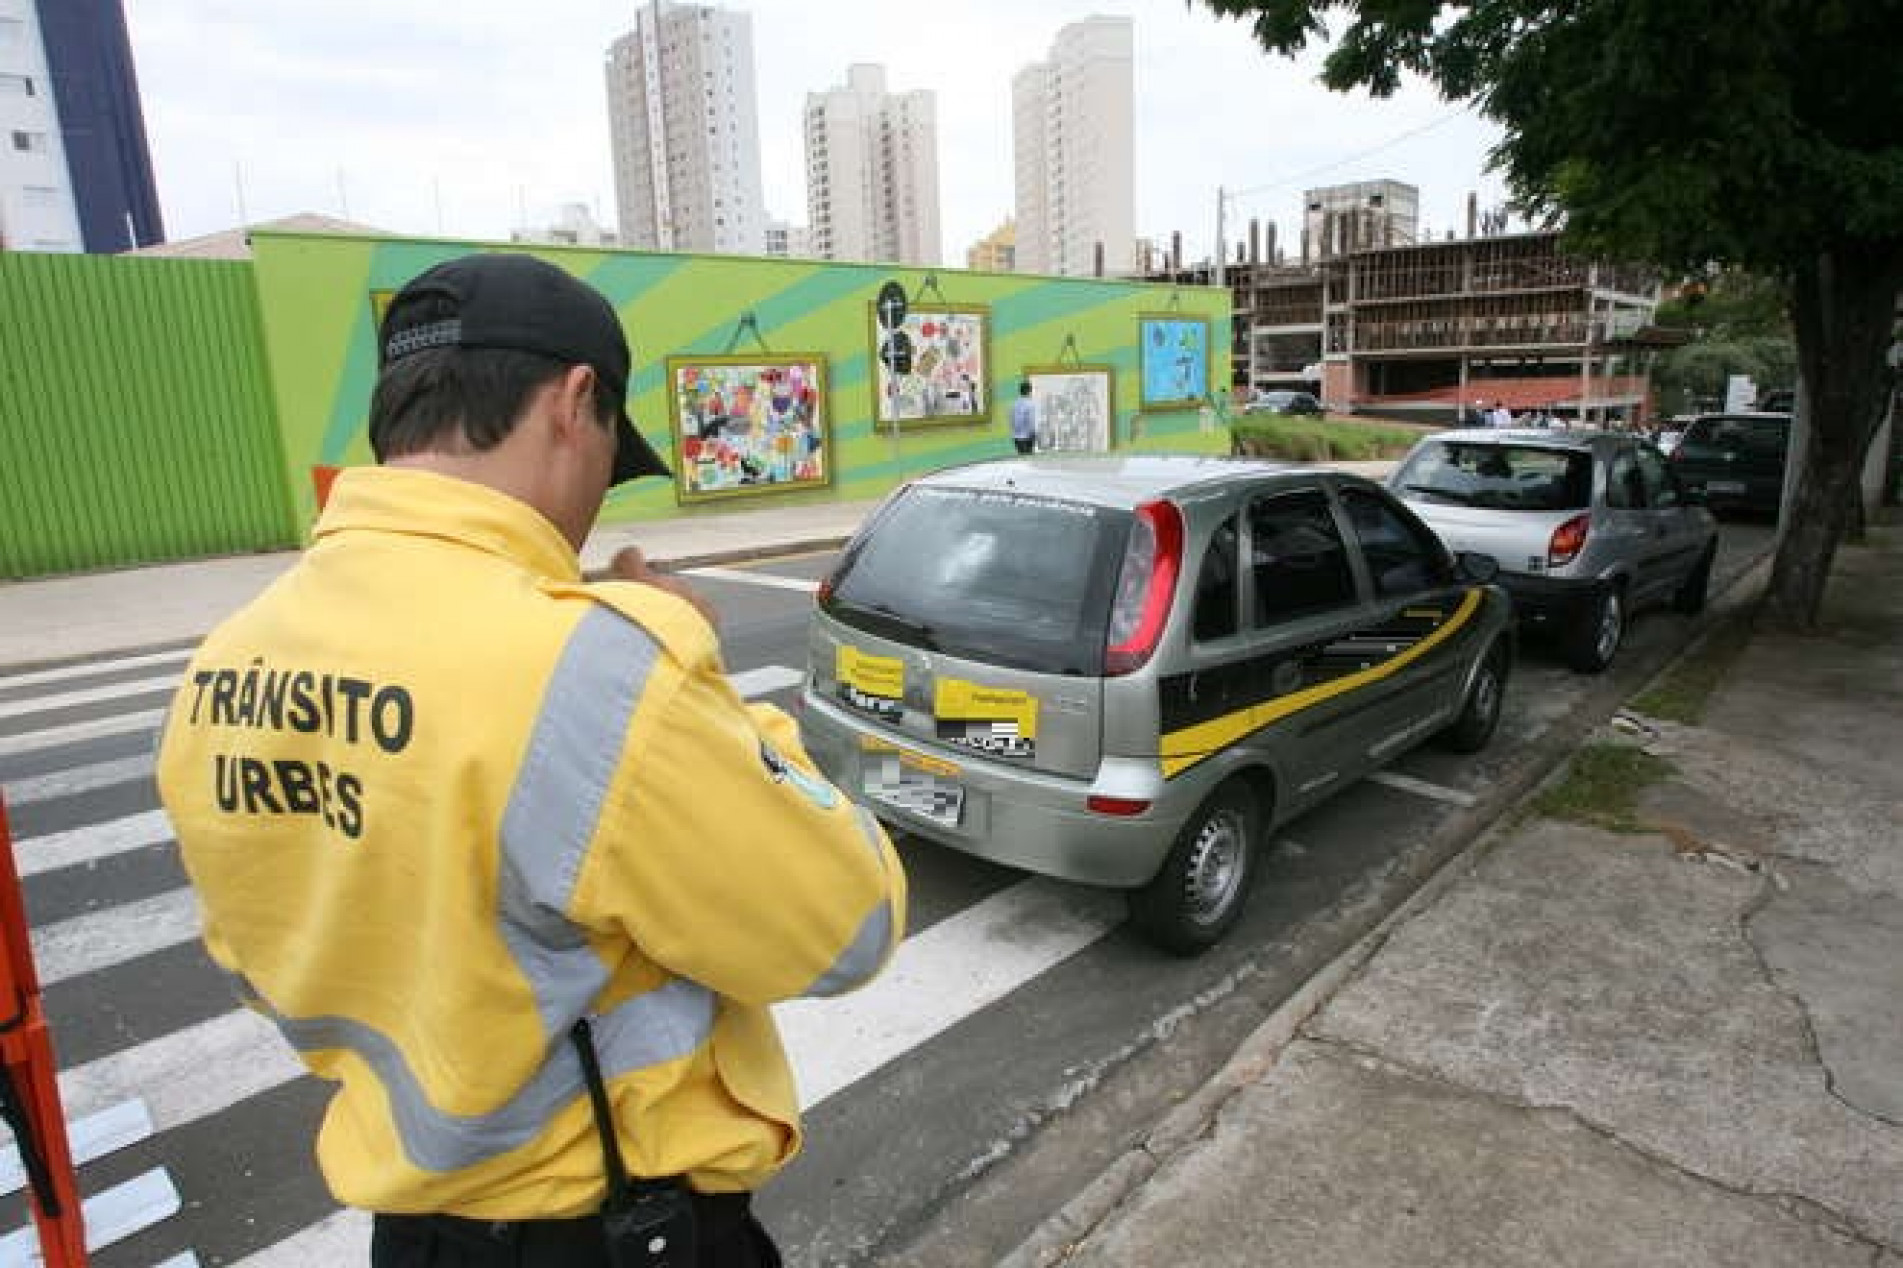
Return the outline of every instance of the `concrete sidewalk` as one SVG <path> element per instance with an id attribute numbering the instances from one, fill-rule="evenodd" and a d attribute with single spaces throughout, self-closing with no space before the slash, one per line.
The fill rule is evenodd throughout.
<path id="1" fill-rule="evenodd" d="M 1903 690 L 1903 527 L 1839 551 L 1820 635 L 1755 637 L 1691 727 L 1643 720 L 1600 737 L 1644 746 L 1675 771 L 1639 800 L 1646 833 L 1625 835 L 1529 815 L 1499 826 L 1258 1031 L 1221 1075 L 1004 1261 L 1012 1268 L 1151 1264 L 1352 1266 L 1671 1265 L 1903 1268 Z"/>

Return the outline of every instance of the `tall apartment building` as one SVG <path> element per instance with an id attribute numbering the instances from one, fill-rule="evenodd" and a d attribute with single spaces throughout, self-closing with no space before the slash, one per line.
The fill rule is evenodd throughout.
<path id="1" fill-rule="evenodd" d="M 765 254 L 772 257 L 802 259 L 812 257 L 811 236 L 806 226 L 780 220 L 769 220 L 766 227 L 765 242 Z"/>
<path id="2" fill-rule="evenodd" d="M 807 96 L 805 127 L 811 248 L 816 258 L 936 265 L 941 259 L 935 95 L 928 90 L 888 93 L 882 66 L 859 63 L 848 68 L 846 86 Z"/>
<path id="3" fill-rule="evenodd" d="M 1104 274 L 1128 274 L 1136 268 L 1135 231 L 1133 24 L 1129 18 L 1094 16 L 1060 29 L 1047 60 L 1024 68 L 1013 80 L 1013 118 L 1018 270 L 1080 277 L 1097 272 L 1100 247 Z"/>
<path id="4" fill-rule="evenodd" d="M 110 253 L 162 242 L 164 234 L 121 0 L 0 0 L 0 245 L 10 249 Z"/>
<path id="5" fill-rule="evenodd" d="M 635 30 L 611 45 L 606 70 L 620 240 L 625 245 L 652 249 L 757 254 L 764 252 L 766 217 L 763 199 L 751 15 L 708 6 L 653 0 L 637 9 Z"/>

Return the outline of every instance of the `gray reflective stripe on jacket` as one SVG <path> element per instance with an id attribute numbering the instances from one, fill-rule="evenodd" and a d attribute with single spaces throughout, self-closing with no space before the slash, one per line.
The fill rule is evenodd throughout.
<path id="1" fill-rule="evenodd" d="M 864 920 L 853 939 L 831 967 L 802 992 L 807 997 L 821 997 L 841 994 L 867 982 L 877 973 L 892 949 L 892 941 L 897 928 L 890 900 L 880 903 Z M 856 821 L 865 840 L 883 869 L 882 833 L 873 815 L 863 807 L 855 806 Z"/>

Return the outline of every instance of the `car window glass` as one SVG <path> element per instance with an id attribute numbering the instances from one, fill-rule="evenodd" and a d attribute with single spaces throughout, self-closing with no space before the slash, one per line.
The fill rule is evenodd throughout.
<path id="1" fill-rule="evenodd" d="M 1342 502 L 1379 595 L 1384 597 L 1414 593 L 1447 581 L 1446 557 L 1438 541 L 1379 494 L 1352 488 L 1342 490 Z"/>
<path id="2" fill-rule="evenodd" d="M 1249 506 L 1250 560 L 1254 597 L 1254 624 L 1261 627 L 1355 603 L 1356 593 L 1346 549 L 1324 495 L 1317 489 L 1260 499 Z"/>
<path id="3" fill-rule="evenodd" d="M 1111 602 L 1130 524 L 1129 512 L 1034 496 L 973 489 L 918 487 L 885 510 L 849 553 L 836 576 L 826 610 L 844 622 L 909 644 L 995 664 L 1052 673 L 1089 676 L 1100 672 Z"/>
<path id="4" fill-rule="evenodd" d="M 1647 505 L 1660 509 L 1676 507 L 1682 504 L 1682 498 L 1675 478 L 1661 456 L 1654 450 L 1642 447 L 1637 453 L 1637 460 L 1643 481 Z"/>
<path id="5" fill-rule="evenodd" d="M 1231 515 L 1214 531 L 1197 577 L 1192 622 L 1193 636 L 1198 642 L 1232 637 L 1238 632 L 1239 574 L 1237 516 Z"/>
<path id="6" fill-rule="evenodd" d="M 1622 448 L 1614 455 L 1609 468 L 1606 495 L 1606 506 L 1615 509 L 1641 509 L 1645 504 L 1644 483 L 1634 451 Z"/>
<path id="7" fill-rule="evenodd" d="M 1428 441 L 1414 450 L 1395 477 L 1394 488 L 1428 501 L 1500 510 L 1550 511 L 1580 509 L 1590 504 L 1592 459 L 1583 451 L 1524 445 L 1453 441 Z"/>

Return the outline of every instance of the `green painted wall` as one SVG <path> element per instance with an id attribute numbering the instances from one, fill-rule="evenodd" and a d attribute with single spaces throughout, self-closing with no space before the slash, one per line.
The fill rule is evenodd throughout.
<path id="1" fill-rule="evenodd" d="M 631 412 L 657 451 L 673 451 L 662 359 L 669 356 L 728 352 L 744 314 L 752 313 L 765 345 L 774 353 L 823 353 L 828 360 L 833 482 L 829 488 L 783 489 L 681 505 L 673 485 L 652 479 L 614 493 L 603 513 L 607 522 L 730 512 L 805 501 L 872 498 L 923 470 L 1009 453 L 1008 412 L 1022 368 L 1075 359 L 1112 365 L 1118 448 L 1226 451 L 1226 435 L 1201 430 L 1197 410 L 1139 414 L 1138 313 L 1174 312 L 1208 318 L 1213 339 L 1209 392 L 1226 390 L 1229 296 L 1217 288 L 1175 288 L 1120 282 L 765 259 L 526 247 L 595 285 L 617 306 L 635 351 Z M 372 293 L 395 290 L 429 265 L 479 247 L 472 244 L 255 233 L 256 280 L 283 438 L 285 490 L 305 524 L 314 514 L 312 467 L 370 462 L 364 427 L 376 367 Z M 871 303 L 883 283 L 897 279 L 915 302 L 981 305 L 990 311 L 987 423 L 874 428 Z M 746 336 L 734 351 L 755 351 L 759 346 Z"/>
<path id="2" fill-rule="evenodd" d="M 293 546 L 299 529 L 282 476 L 285 465 L 266 374 L 251 267 L 240 263 L 0 252 L 0 525 L 0 575 L 8 578 Z"/>

